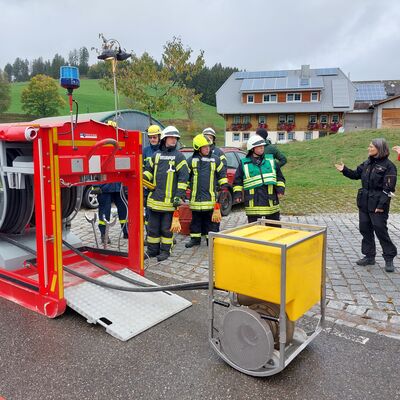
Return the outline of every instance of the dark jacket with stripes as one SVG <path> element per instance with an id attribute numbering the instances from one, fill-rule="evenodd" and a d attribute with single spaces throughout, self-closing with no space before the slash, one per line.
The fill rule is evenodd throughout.
<path id="1" fill-rule="evenodd" d="M 144 174 L 144 179 L 152 183 L 156 187 L 150 193 L 147 200 L 147 207 L 155 211 L 174 211 L 175 209 L 173 205 L 174 197 L 184 197 L 187 186 L 187 182 L 189 177 L 189 172 L 187 162 L 183 154 L 174 148 L 168 148 L 161 151 L 157 151 L 146 164 Z"/>
<path id="2" fill-rule="evenodd" d="M 229 184 L 226 175 L 226 167 L 220 158 L 214 154 L 204 157 L 197 152 L 195 152 L 188 160 L 188 164 L 190 173 L 189 184 L 191 190 L 190 203 L 190 208 L 195 211 L 203 211 L 213 209 L 217 199 L 217 188 Z"/>
<path id="3" fill-rule="evenodd" d="M 224 152 L 219 148 L 215 146 L 215 144 L 210 145 L 211 153 L 219 157 L 222 162 L 223 162 L 226 167 L 227 165 L 227 159 Z"/>
<path id="4" fill-rule="evenodd" d="M 277 162 L 273 159 L 271 155 L 264 155 L 264 157 L 256 158 L 250 155 L 250 160 L 256 168 L 253 169 L 259 172 L 251 176 L 255 178 L 259 176 L 259 180 L 264 181 L 261 172 L 263 163 L 271 162 L 273 166 L 273 171 L 275 171 L 271 174 L 276 176 L 272 179 L 274 183 L 266 183 L 252 189 L 246 190 L 244 187 L 244 182 L 246 178 L 244 170 L 244 163 L 248 162 L 249 158 L 247 157 L 242 159 L 236 171 L 233 186 L 234 196 L 235 198 L 243 196 L 241 195 L 244 190 L 244 195 L 245 211 L 247 215 L 270 215 L 280 211 L 278 193 L 284 194 L 285 188 L 285 179 Z"/>

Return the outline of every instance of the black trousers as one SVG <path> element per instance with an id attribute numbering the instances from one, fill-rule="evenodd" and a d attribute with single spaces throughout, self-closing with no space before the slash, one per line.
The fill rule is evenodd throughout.
<path id="1" fill-rule="evenodd" d="M 120 192 L 110 192 L 108 193 L 102 193 L 97 196 L 98 201 L 99 205 L 98 210 L 99 224 L 99 228 L 101 235 L 105 235 L 105 229 L 104 216 L 108 221 L 110 220 L 111 206 L 113 202 L 116 205 L 118 212 L 119 221 L 124 232 L 126 235 L 128 231 L 127 228 L 128 228 L 126 219 L 127 215 L 127 209 L 121 197 Z"/>
<path id="2" fill-rule="evenodd" d="M 375 233 L 380 243 L 383 250 L 383 258 L 386 260 L 392 260 L 397 255 L 397 251 L 396 247 L 391 240 L 388 233 L 387 223 L 388 217 L 388 211 L 381 212 L 383 213 L 365 212 L 359 209 L 359 229 L 362 236 L 362 246 L 361 253 L 368 257 L 374 258 L 376 254 L 376 249 L 374 233 Z"/>
<path id="3" fill-rule="evenodd" d="M 278 212 L 273 214 L 267 215 L 248 215 L 247 217 L 248 219 L 248 223 L 256 222 L 259 219 L 263 218 L 268 219 L 280 221 L 280 212 Z M 280 227 L 280 225 L 276 225 L 268 224 L 267 225 L 275 226 L 276 227 Z"/>
<path id="4" fill-rule="evenodd" d="M 192 220 L 190 226 L 190 238 L 200 241 L 202 236 L 208 237 L 208 232 L 219 232 L 219 228 L 220 224 L 218 223 L 212 222 L 211 217 L 212 219 L 213 210 L 209 210 L 205 211 L 192 211 Z"/>
<path id="5" fill-rule="evenodd" d="M 153 255 L 162 252 L 166 252 L 170 253 L 173 243 L 173 234 L 170 230 L 173 216 L 173 212 L 161 212 L 155 211 L 148 209 L 149 216 L 148 223 L 147 248 L 149 253 Z"/>

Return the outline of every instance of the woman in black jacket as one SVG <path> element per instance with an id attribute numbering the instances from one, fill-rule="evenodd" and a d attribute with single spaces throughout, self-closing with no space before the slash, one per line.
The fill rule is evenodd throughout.
<path id="1" fill-rule="evenodd" d="M 389 148 L 385 139 L 373 139 L 368 148 L 368 159 L 358 166 L 356 170 L 352 170 L 346 167 L 343 163 L 335 164 L 336 169 L 344 174 L 343 175 L 351 179 L 361 179 L 362 183 L 362 188 L 358 190 L 357 201 L 357 205 L 359 209 L 359 229 L 362 236 L 362 248 L 361 250 L 365 257 L 357 261 L 357 264 L 363 266 L 375 264 L 376 247 L 375 245 L 374 232 L 378 238 L 383 250 L 383 257 L 385 261 L 385 270 L 388 272 L 394 272 L 393 258 L 397 255 L 397 249 L 389 237 L 387 225 L 390 201 L 396 186 L 397 172 L 395 165 L 388 159 L 389 153 Z"/>

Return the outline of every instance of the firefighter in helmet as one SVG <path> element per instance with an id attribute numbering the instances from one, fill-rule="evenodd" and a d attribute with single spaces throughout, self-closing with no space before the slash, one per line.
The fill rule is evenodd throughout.
<path id="1" fill-rule="evenodd" d="M 155 188 L 149 194 L 147 200 L 147 205 L 149 212 L 147 244 L 148 257 L 157 257 L 157 261 L 163 261 L 169 257 L 173 243 L 173 234 L 170 230 L 174 210 L 181 204 L 182 200 L 185 196 L 189 174 L 187 162 L 183 154 L 177 150 L 177 143 L 180 136 L 178 129 L 173 126 L 168 126 L 161 132 L 160 150 L 153 154 L 146 164 L 143 178 Z"/>
<path id="2" fill-rule="evenodd" d="M 221 160 L 224 164 L 225 166 L 227 165 L 227 161 L 226 157 L 224 153 L 220 148 L 216 147 L 216 134 L 214 129 L 210 127 L 203 129 L 203 135 L 209 140 L 211 144 L 210 149 L 211 149 L 211 153 L 217 155 Z"/>
<path id="3" fill-rule="evenodd" d="M 190 227 L 190 240 L 184 247 L 189 248 L 201 244 L 201 236 L 205 236 L 208 244 L 208 231 L 219 232 L 220 213 L 215 212 L 218 208 L 219 204 L 216 205 L 217 197 L 217 186 L 224 190 L 228 190 L 227 186 L 228 182 L 226 175 L 226 167 L 218 155 L 212 154 L 210 143 L 204 134 L 199 134 L 193 138 L 193 145 L 194 153 L 188 160 L 189 171 L 190 171 L 189 183 L 191 191 L 190 200 L 190 208 L 192 212 L 192 219 Z"/>
<path id="4" fill-rule="evenodd" d="M 247 148 L 248 152 L 246 157 L 242 159 L 236 172 L 233 185 L 234 196 L 234 200 L 237 204 L 242 201 L 243 192 L 244 194 L 245 210 L 249 223 L 254 222 L 259 218 L 265 218 L 275 220 L 280 220 L 280 209 L 279 200 L 284 195 L 285 187 L 285 179 L 278 164 L 274 159 L 272 154 L 264 154 L 264 148 L 266 144 L 264 140 L 261 136 L 255 135 L 250 137 L 247 143 Z"/>

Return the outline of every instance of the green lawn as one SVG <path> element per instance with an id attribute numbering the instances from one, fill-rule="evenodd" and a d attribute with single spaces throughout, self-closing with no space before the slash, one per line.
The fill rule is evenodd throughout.
<path id="1" fill-rule="evenodd" d="M 183 109 L 178 106 L 175 111 L 165 112 L 155 115 L 156 118 L 161 120 L 165 124 L 171 124 L 176 125 L 183 135 L 187 142 L 197 133 L 202 131 L 205 127 L 212 126 L 217 132 L 219 137 L 223 140 L 224 132 L 224 119 L 216 113 L 216 108 L 203 103 L 201 103 L 200 107 L 195 116 L 194 121 L 189 121 Z M 114 97 L 113 93 L 105 90 L 100 87 L 98 80 L 82 79 L 80 88 L 74 91 L 74 98 L 79 104 L 79 113 L 110 111 L 114 110 Z M 14 114 L 23 114 L 20 98 L 22 90 L 27 86 L 27 82 L 21 83 L 13 83 L 11 87 L 12 103 L 7 113 Z M 69 108 L 65 89 L 59 87 L 59 93 L 64 96 L 66 103 L 64 107 L 60 112 L 60 116 L 69 114 Z M 120 109 L 124 109 L 128 108 L 127 102 L 125 96 L 120 96 Z M 176 99 L 173 103 L 177 104 Z"/>
<path id="2" fill-rule="evenodd" d="M 343 161 L 346 166 L 353 169 L 367 158 L 367 147 L 372 138 L 385 137 L 391 147 L 396 144 L 400 144 L 400 130 L 366 130 L 358 132 L 333 135 L 312 141 L 292 143 L 278 146 L 280 150 L 288 157 L 288 163 L 282 168 L 286 179 L 286 195 L 282 205 L 284 214 L 305 214 L 325 212 L 356 212 L 357 208 L 355 204 L 356 192 L 362 182 L 354 181 L 344 177 L 341 173 L 337 172 L 334 166 L 335 162 Z M 400 212 L 400 193 L 392 200 L 391 211 Z M 398 154 L 392 151 L 390 158 L 399 168 L 400 163 L 396 161 Z"/>

